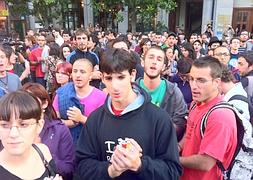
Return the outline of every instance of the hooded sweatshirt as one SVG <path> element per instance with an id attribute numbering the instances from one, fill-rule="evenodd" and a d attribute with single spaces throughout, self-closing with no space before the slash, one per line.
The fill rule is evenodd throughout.
<path id="1" fill-rule="evenodd" d="M 141 146 L 143 154 L 141 158 L 141 168 L 136 172 L 128 170 L 122 173 L 119 177 L 115 178 L 121 180 L 138 180 L 142 179 L 165 180 L 171 180 L 178 179 L 182 171 L 179 161 L 179 155 L 177 145 L 176 133 L 168 115 L 165 111 L 152 104 L 149 96 L 145 91 L 134 85 L 134 90 L 137 94 L 137 98 L 126 107 L 120 116 L 116 116 L 111 109 L 111 99 L 109 95 L 107 98 L 106 103 L 91 114 L 81 132 L 77 147 L 76 156 L 78 165 L 74 179 L 81 179 L 92 180 L 96 179 L 103 180 L 111 179 L 107 171 L 114 148 L 118 143 L 120 139 L 132 138 Z"/>

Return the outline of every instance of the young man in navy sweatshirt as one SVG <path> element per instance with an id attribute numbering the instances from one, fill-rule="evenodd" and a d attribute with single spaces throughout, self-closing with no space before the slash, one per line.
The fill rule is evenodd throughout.
<path id="1" fill-rule="evenodd" d="M 134 81 L 136 72 L 135 67 L 136 63 L 131 55 L 126 51 L 122 49 L 109 49 L 103 54 L 100 64 L 100 69 L 102 73 L 102 80 L 106 87 L 109 94 L 105 104 L 92 113 L 89 117 L 81 132 L 77 147 L 76 155 L 77 159 L 77 169 L 75 175 L 75 179 L 96 179 L 103 180 L 115 178 L 122 180 L 149 179 L 158 180 L 177 180 L 181 174 L 182 169 L 179 163 L 179 155 L 175 130 L 167 113 L 163 110 L 151 103 L 151 98 L 146 92 L 136 85 L 132 83 Z"/>

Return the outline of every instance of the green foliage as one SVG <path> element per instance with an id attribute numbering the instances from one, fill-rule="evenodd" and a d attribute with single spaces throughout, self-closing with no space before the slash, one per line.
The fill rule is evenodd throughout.
<path id="1" fill-rule="evenodd" d="M 116 16 L 117 21 L 119 22 L 123 22 L 124 18 L 122 14 L 121 13 L 117 13 Z"/>
<path id="2" fill-rule="evenodd" d="M 37 17 L 38 19 L 43 25 L 48 24 L 52 21 L 53 18 L 59 18 L 59 13 L 60 15 L 62 11 L 62 7 L 67 4 L 72 2 L 70 1 L 72 0 L 7 0 L 5 1 L 9 4 L 13 14 L 18 15 L 33 15 Z M 28 2 L 32 2 L 33 4 L 33 8 L 32 10 L 28 8 Z"/>
<path id="3" fill-rule="evenodd" d="M 176 0 L 119 0 L 104 0 L 100 2 L 93 1 L 93 7 L 96 12 L 102 12 L 113 13 L 117 14 L 124 6 L 128 6 L 129 17 L 138 16 L 136 15 L 140 16 L 143 21 L 144 24 L 150 24 L 152 18 L 156 16 L 159 7 L 160 8 L 169 11 L 173 10 L 177 7 Z"/>
<path id="4" fill-rule="evenodd" d="M 163 31 L 167 31 L 168 30 L 166 25 L 162 22 L 158 21 L 156 29 L 157 32 L 161 32 L 162 34 Z"/>

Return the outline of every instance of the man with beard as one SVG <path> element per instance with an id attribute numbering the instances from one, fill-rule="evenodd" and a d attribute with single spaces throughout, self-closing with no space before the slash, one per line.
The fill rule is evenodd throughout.
<path id="1" fill-rule="evenodd" d="M 72 52 L 67 58 L 67 61 L 71 63 L 73 65 L 74 62 L 78 59 L 84 58 L 89 59 L 92 63 L 94 67 L 94 71 L 92 77 L 91 76 L 92 81 L 89 83 L 92 85 L 98 88 L 99 88 L 100 84 L 101 74 L 98 70 L 99 69 L 98 65 L 99 63 L 99 59 L 97 55 L 94 52 L 88 51 L 87 44 L 88 46 L 89 36 L 88 32 L 83 29 L 78 29 L 75 34 L 76 41 L 77 45 L 77 49 Z"/>
<path id="2" fill-rule="evenodd" d="M 185 102 L 182 94 L 179 88 L 174 84 L 170 82 L 165 79 L 161 78 L 161 73 L 165 68 L 167 63 L 167 59 L 164 51 L 160 47 L 154 46 L 149 49 L 144 56 L 143 62 L 144 66 L 144 78 L 137 79 L 137 83 L 150 94 L 152 103 L 161 108 L 167 111 L 175 126 L 177 134 L 178 142 L 181 138 L 185 130 L 186 119 L 185 118 L 187 115 L 187 106 Z"/>

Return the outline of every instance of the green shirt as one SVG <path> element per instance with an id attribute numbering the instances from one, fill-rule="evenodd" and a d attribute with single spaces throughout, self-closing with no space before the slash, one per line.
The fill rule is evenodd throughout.
<path id="1" fill-rule="evenodd" d="M 153 104 L 159 107 L 160 107 L 161 104 L 164 98 L 166 90 L 166 84 L 165 80 L 161 80 L 160 85 L 155 89 L 151 91 L 144 85 L 144 81 L 142 78 L 140 81 L 140 85 L 146 92 L 150 94 L 152 100 L 151 101 Z"/>

